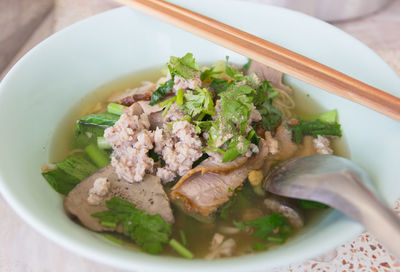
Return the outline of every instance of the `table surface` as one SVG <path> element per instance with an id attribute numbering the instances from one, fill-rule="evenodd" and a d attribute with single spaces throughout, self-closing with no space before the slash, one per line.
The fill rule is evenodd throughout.
<path id="1" fill-rule="evenodd" d="M 17 216 L 4 200 L 0 196 L 0 212 L 3 216 L 0 224 L 0 271 L 24 272 L 31 271 L 57 271 L 61 272 L 72 271 L 89 271 L 122 272 L 120 270 L 90 261 L 60 247 L 39 234 Z M 368 233 L 363 233 L 354 240 L 349 242 L 322 256 L 286 267 L 278 268 L 272 271 L 361 271 L 388 272 L 393 271 L 400 272 L 400 262 L 388 253 L 383 246 Z M 366 18 L 334 24 L 339 28 L 352 35 L 373 49 L 400 74 L 400 0 L 395 0 L 382 11 Z M 54 9 L 46 18 L 12 62 L 10 67 L 26 52 L 36 44 L 50 35 L 77 21 L 97 13 L 119 6 L 110 0 L 56 0 Z M 392 205 L 400 216 L 400 201 Z"/>

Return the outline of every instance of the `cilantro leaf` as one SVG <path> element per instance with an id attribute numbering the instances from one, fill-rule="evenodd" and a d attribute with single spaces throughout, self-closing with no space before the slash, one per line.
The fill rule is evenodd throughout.
<path id="1" fill-rule="evenodd" d="M 196 133 L 199 134 L 203 131 L 208 131 L 211 127 L 213 123 L 212 121 L 194 121 Z"/>
<path id="2" fill-rule="evenodd" d="M 89 159 L 86 155 L 82 153 L 77 153 L 79 154 L 74 154 L 67 157 L 64 161 L 57 163 L 56 164 L 57 167 L 65 172 L 81 181 L 83 180 L 98 170 L 98 167 L 97 167 L 89 161 Z"/>
<path id="3" fill-rule="evenodd" d="M 257 106 L 263 104 L 267 99 L 271 100 L 275 99 L 278 95 L 278 92 L 272 87 L 268 81 L 264 80 L 258 87 L 256 91 L 256 94 L 253 101 L 255 106 Z"/>
<path id="4" fill-rule="evenodd" d="M 255 94 L 255 90 L 246 85 L 230 85 L 226 90 L 219 92 L 218 96 L 220 97 L 220 109 L 219 114 L 216 120 L 212 122 L 208 133 L 209 139 L 208 144 L 212 150 L 221 153 L 223 156 L 222 162 L 226 162 L 231 161 L 246 152 L 250 144 L 250 139 L 246 139 L 246 135 L 247 123 L 250 117 L 250 114 L 253 109 L 253 97 Z M 220 147 L 226 144 L 225 150 L 221 149 Z"/>
<path id="5" fill-rule="evenodd" d="M 170 61 L 168 65 L 171 74 L 178 75 L 182 76 L 184 79 L 188 79 L 192 78 L 196 76 L 200 70 L 200 66 L 196 63 L 192 53 L 187 53 L 186 55 L 180 58 L 173 56 L 170 57 Z"/>
<path id="6" fill-rule="evenodd" d="M 210 147 L 217 148 L 221 147 L 224 143 L 231 139 L 233 136 L 237 134 L 237 130 L 234 124 L 234 123 L 229 120 L 223 120 L 219 117 L 217 120 L 211 123 L 211 127 L 209 128 L 208 133 L 209 139 L 208 144 Z"/>
<path id="7" fill-rule="evenodd" d="M 211 93 L 205 88 L 201 89 L 202 88 L 198 88 L 194 91 L 187 90 L 184 96 L 184 102 L 182 106 L 183 112 L 193 117 L 200 115 L 199 119 L 201 120 L 205 115 L 211 115 L 211 116 L 215 115 L 215 109 L 214 104 Z"/>
<path id="8" fill-rule="evenodd" d="M 243 75 L 240 71 L 232 68 L 229 64 L 229 56 L 226 56 L 225 69 L 225 73 L 233 79 L 237 80 L 241 78 Z"/>
<path id="9" fill-rule="evenodd" d="M 282 115 L 280 111 L 274 106 L 273 107 L 272 101 L 278 96 L 278 92 L 270 85 L 268 81 L 264 80 L 257 89 L 256 94 L 254 98 L 254 103 L 257 107 L 258 110 L 262 117 L 262 125 L 269 130 L 272 131 L 281 123 L 282 119 Z"/>
<path id="10" fill-rule="evenodd" d="M 215 67 L 214 66 L 212 67 L 202 72 L 201 71 L 200 79 L 203 81 L 207 79 L 212 78 L 213 75 L 220 74 L 223 72 L 221 71 L 214 71 Z"/>
<path id="11" fill-rule="evenodd" d="M 224 154 L 223 155 L 222 162 L 226 162 L 231 161 L 238 157 L 239 156 L 244 154 L 247 150 L 248 149 L 251 142 L 242 136 L 239 136 L 239 137 L 233 140 L 231 140 Z"/>
<path id="12" fill-rule="evenodd" d="M 282 115 L 280 111 L 274 106 L 273 107 L 272 103 L 266 100 L 261 106 L 258 110 L 262 117 L 262 124 L 264 128 L 266 128 L 271 131 L 275 130 L 276 127 L 281 123 L 282 119 Z"/>
<path id="13" fill-rule="evenodd" d="M 253 107 L 252 101 L 253 99 L 252 95 L 256 92 L 253 89 L 246 85 L 233 85 L 225 91 L 219 94 L 221 98 L 221 107 L 220 114 L 222 119 L 226 120 L 230 120 L 240 128 L 240 134 L 244 134 L 246 127 L 246 125 Z"/>
<path id="14" fill-rule="evenodd" d="M 324 135 L 341 136 L 342 134 L 339 123 L 325 123 L 319 120 L 316 120 L 308 122 L 302 121 L 300 120 L 298 124 L 293 126 L 289 126 L 289 128 L 293 131 L 293 135 L 294 141 L 299 145 L 302 141 L 304 136 L 306 135 L 310 135 L 314 137 L 315 138 L 319 135 Z"/>
<path id="15" fill-rule="evenodd" d="M 151 95 L 150 105 L 152 106 L 159 102 L 162 98 L 164 98 L 167 93 L 173 88 L 174 81 L 173 77 L 167 81 L 159 86 L 157 90 L 153 92 L 152 97 Z"/>
<path id="16" fill-rule="evenodd" d="M 106 201 L 106 205 L 108 211 L 99 212 L 91 215 L 99 218 L 99 223 L 104 226 L 114 228 L 120 223 L 122 224 L 124 236 L 125 235 L 129 237 L 144 251 L 153 254 L 161 253 L 163 244 L 168 243 L 171 232 L 171 224 L 163 220 L 159 214 L 151 215 L 147 214 L 145 211 L 137 209 L 133 204 L 129 202 L 116 197 L 114 197 Z"/>
<path id="17" fill-rule="evenodd" d="M 229 82 L 229 81 L 224 79 L 214 78 L 210 84 L 210 86 L 217 94 L 222 92 L 226 90 L 226 89 L 232 85 L 233 85 L 233 82 Z"/>

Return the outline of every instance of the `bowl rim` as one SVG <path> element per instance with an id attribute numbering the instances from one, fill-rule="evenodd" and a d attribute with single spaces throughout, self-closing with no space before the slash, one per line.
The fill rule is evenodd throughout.
<path id="1" fill-rule="evenodd" d="M 209 262 L 202 260 L 187 260 L 174 258 L 173 261 L 169 261 L 165 258 L 156 257 L 142 258 L 145 260 L 140 263 L 134 263 L 126 260 L 120 263 L 121 259 L 112 256 L 107 258 L 95 252 L 91 248 L 76 242 L 61 232 L 50 228 L 38 218 L 34 216 L 30 213 L 28 208 L 20 204 L 7 187 L 7 183 L 3 178 L 0 171 L 0 191 L 7 202 L 23 220 L 44 236 L 55 242 L 59 245 L 73 252 L 98 262 L 114 266 L 125 269 L 139 268 L 146 269 L 157 269 L 167 271 L 175 271 L 179 268 L 183 269 L 202 270 L 207 267 L 216 269 L 217 268 L 222 271 L 240 271 L 244 269 L 250 270 L 255 269 L 272 268 L 268 265 L 262 266 L 258 261 L 256 265 L 249 265 L 254 256 L 263 255 L 261 254 L 226 259 Z M 6 89 L 4 87 L 10 79 L 11 81 L 14 74 L 26 59 L 46 45 L 48 40 L 54 39 L 68 31 L 72 31 L 86 22 L 94 20 L 106 14 L 113 13 L 117 14 L 121 11 L 131 10 L 125 7 L 121 7 L 115 9 L 109 10 L 73 24 L 49 37 L 37 45 L 18 61 L 6 75 L 0 84 L 0 94 Z M 369 50 L 371 54 L 378 56 L 373 51 L 356 39 L 333 26 L 314 18 L 298 12 L 278 7 L 270 6 L 267 8 L 277 10 L 291 14 L 297 14 L 307 19 L 320 23 L 324 23 L 328 27 L 334 29 L 357 43 L 357 45 Z M 337 246 L 345 241 L 352 238 L 360 233 L 362 229 L 358 224 L 352 224 L 352 228 L 347 229 L 346 235 L 343 235 L 336 241 Z M 319 248 L 321 252 L 326 251 L 332 248 L 332 244 L 321 244 Z M 386 66 L 386 70 L 391 71 L 395 74 L 388 64 L 378 57 L 381 61 L 382 68 Z M 302 253 L 298 256 L 294 256 L 289 260 L 293 261 L 299 261 L 303 259 Z M 155 258 L 167 261 L 154 262 Z M 166 264 L 173 264 L 175 267 L 167 267 Z M 242 261 L 245 259 L 249 262 L 244 265 Z M 245 4 L 259 5 L 255 3 L 247 3 Z M 388 91 L 398 96 L 393 91 Z"/>

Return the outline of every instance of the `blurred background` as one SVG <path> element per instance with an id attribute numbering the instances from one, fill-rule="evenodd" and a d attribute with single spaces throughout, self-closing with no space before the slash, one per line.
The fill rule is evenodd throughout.
<path id="1" fill-rule="evenodd" d="M 78 21 L 93 15 L 120 6 L 111 0 L 0 0 L 0 81 L 7 71 L 30 49 L 52 34 Z M 328 21 L 363 42 L 377 53 L 400 74 L 400 0 L 239 0 L 244 1 L 278 5 L 294 9 Z M 92 262 L 63 249 L 38 234 L 21 220 L 0 196 L 0 212 L 5 220 L 0 220 L 0 253 L 0 271 L 57 271 L 64 272 L 68 271 L 121 272 L 112 268 Z M 373 260 L 365 254 L 364 250 L 373 239 L 364 233 L 352 241 L 323 256 L 317 260 L 318 266 L 307 261 L 278 271 L 311 271 L 306 269 L 306 265 L 312 266 L 312 271 L 342 271 L 345 264 L 341 257 L 350 252 L 359 264 L 368 264 L 369 269 L 357 271 L 381 271 L 372 266 L 379 265 L 386 267 L 393 264 L 398 269 L 400 265 L 386 253 L 380 256 L 376 255 Z M 388 271 L 400 271 L 400 270 L 384 270 Z M 37 250 L 39 244 L 40 250 Z"/>
<path id="2" fill-rule="evenodd" d="M 0 81 L 8 69 L 27 51 L 42 40 L 59 30 L 77 21 L 98 13 L 119 6 L 111 0 L 0 0 Z M 390 63 L 396 70 L 400 71 L 400 52 L 400 0 L 239 0 L 244 1 L 282 6 L 299 11 L 332 23 L 367 44 Z"/>

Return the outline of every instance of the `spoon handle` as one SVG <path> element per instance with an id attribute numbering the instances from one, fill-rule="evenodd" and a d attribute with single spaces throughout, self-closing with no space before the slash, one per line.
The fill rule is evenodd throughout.
<path id="1" fill-rule="evenodd" d="M 341 189 L 339 205 L 337 202 L 334 208 L 336 208 L 350 217 L 364 225 L 365 229 L 374 235 L 381 243 L 387 247 L 394 256 L 400 258 L 400 217 L 396 215 L 394 211 L 389 208 L 371 193 L 363 183 L 362 183 L 360 178 L 352 173 L 344 171 L 341 178 L 336 179 L 337 183 L 335 184 Z M 329 186 L 333 190 L 332 183 Z M 367 180 L 366 176 L 363 180 Z"/>
<path id="2" fill-rule="evenodd" d="M 370 195 L 369 197 L 368 195 L 369 201 L 359 202 L 360 217 L 359 219 L 366 229 L 370 232 L 384 245 L 389 249 L 394 256 L 400 258 L 400 219 L 394 212 L 384 205 L 379 201 L 374 198 L 375 201 L 371 201 Z"/>

